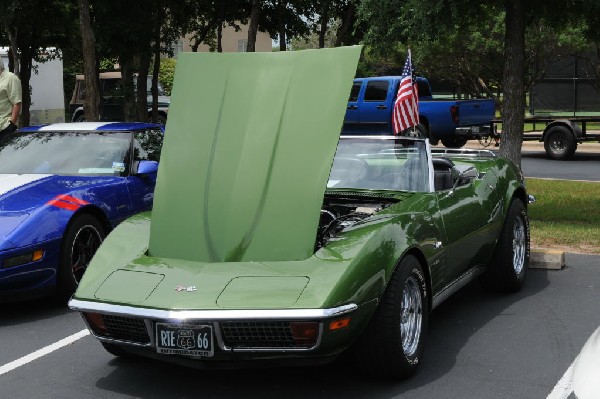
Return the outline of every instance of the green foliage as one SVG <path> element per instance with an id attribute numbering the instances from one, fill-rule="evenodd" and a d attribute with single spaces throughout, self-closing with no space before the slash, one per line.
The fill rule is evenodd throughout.
<path id="1" fill-rule="evenodd" d="M 165 95 L 171 95 L 171 91 L 172 89 L 175 71 L 176 63 L 176 59 L 172 58 L 168 58 L 163 60 L 162 58 L 159 71 L 159 79 L 163 86 L 165 91 Z"/>

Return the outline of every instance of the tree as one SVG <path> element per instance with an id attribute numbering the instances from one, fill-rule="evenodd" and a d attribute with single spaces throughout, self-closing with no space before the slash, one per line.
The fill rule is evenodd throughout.
<path id="1" fill-rule="evenodd" d="M 19 124 L 23 126 L 28 126 L 30 122 L 30 113 L 31 99 L 30 80 L 33 70 L 33 61 L 43 62 L 47 56 L 57 56 L 48 53 L 46 49 L 50 47 L 60 47 L 68 40 L 65 31 L 71 25 L 70 20 L 72 5 L 68 0 L 5 0 L 0 3 L 0 25 L 4 30 L 10 46 L 11 61 L 9 67 L 16 71 L 21 81 L 22 89 L 22 106 Z"/>
<path id="2" fill-rule="evenodd" d="M 84 106 L 85 118 L 88 121 L 98 121 L 100 118 L 100 99 L 98 75 L 98 67 L 96 55 L 96 41 L 92 26 L 90 14 L 90 5 L 88 0 L 78 0 L 79 20 L 81 31 L 84 70 L 86 91 L 85 94 L 85 108 Z"/>

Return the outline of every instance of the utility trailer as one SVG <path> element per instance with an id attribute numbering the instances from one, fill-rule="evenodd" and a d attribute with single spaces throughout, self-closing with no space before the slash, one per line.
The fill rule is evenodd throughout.
<path id="1" fill-rule="evenodd" d="M 525 118 L 524 123 L 542 124 L 546 125 L 542 132 L 523 133 L 523 141 L 536 141 L 543 142 L 546 153 L 549 158 L 559 160 L 568 160 L 572 158 L 579 144 L 586 142 L 600 142 L 600 131 L 597 133 L 589 133 L 587 127 L 588 123 L 600 123 L 600 116 L 556 117 L 558 116 L 534 116 Z M 491 132 L 496 132 L 495 125 L 503 121 L 500 119 L 491 119 Z M 502 136 L 492 133 L 497 139 Z"/>

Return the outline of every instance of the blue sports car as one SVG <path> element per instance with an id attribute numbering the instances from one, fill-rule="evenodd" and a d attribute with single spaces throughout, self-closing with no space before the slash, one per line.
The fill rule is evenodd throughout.
<path id="1" fill-rule="evenodd" d="M 66 300 L 75 290 L 91 258 L 107 234 L 120 222 L 133 214 L 151 209 L 163 134 L 162 125 L 146 123 L 100 123 L 85 122 L 46 125 L 23 128 L 16 132 L 0 137 L 0 303 L 55 294 L 59 299 Z"/>

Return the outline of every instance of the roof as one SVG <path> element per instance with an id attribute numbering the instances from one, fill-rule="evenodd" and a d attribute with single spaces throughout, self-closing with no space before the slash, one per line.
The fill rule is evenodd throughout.
<path id="1" fill-rule="evenodd" d="M 141 130 L 151 128 L 160 128 L 161 125 L 143 122 L 75 122 L 71 123 L 60 123 L 45 125 L 41 125 L 24 127 L 19 129 L 19 132 L 46 131 L 122 131 Z"/>

